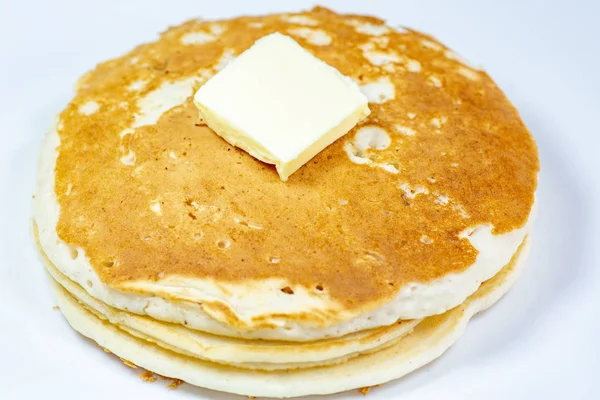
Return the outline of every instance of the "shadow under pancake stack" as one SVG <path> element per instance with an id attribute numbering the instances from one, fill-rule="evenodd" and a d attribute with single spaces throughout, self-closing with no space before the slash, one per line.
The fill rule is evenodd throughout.
<path id="1" fill-rule="evenodd" d="M 535 142 L 512 105 L 488 75 L 428 35 L 404 28 L 393 28 L 372 17 L 338 14 L 319 7 L 307 12 L 215 21 L 193 20 L 165 31 L 156 42 L 141 45 L 125 55 L 102 63 L 79 80 L 74 97 L 47 134 L 42 150 L 33 218 L 37 243 L 55 287 L 59 308 L 73 328 L 116 355 L 150 371 L 210 389 L 251 396 L 288 397 L 337 392 L 376 385 L 399 378 L 437 358 L 459 338 L 470 318 L 498 300 L 519 276 L 527 257 L 533 219 L 539 162 Z M 282 183 L 272 166 L 259 161 L 216 135 L 200 118 L 191 98 L 200 86 L 259 39 L 275 31 L 290 36 L 309 52 L 354 80 L 368 98 L 371 114 Z"/>

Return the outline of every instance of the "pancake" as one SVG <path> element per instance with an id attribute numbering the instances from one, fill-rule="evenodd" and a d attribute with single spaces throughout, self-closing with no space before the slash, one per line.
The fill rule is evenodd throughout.
<path id="1" fill-rule="evenodd" d="M 142 45 L 123 56 L 100 64 L 79 81 L 76 94 L 48 134 L 42 149 L 34 214 L 43 251 L 62 274 L 85 289 L 90 296 L 113 308 L 213 334 L 241 338 L 298 341 L 313 341 L 390 325 L 400 320 L 420 319 L 455 308 L 509 262 L 531 227 L 539 164 L 536 145 L 514 108 L 486 73 L 467 64 L 455 53 L 427 35 L 408 29 L 392 29 L 377 18 L 341 15 L 319 7 L 304 13 L 239 18 L 223 21 L 191 21 L 165 31 L 156 42 Z M 282 184 L 272 167 L 227 144 L 201 122 L 190 98 L 199 86 L 259 38 L 276 31 L 289 34 L 314 55 L 356 80 L 370 99 L 371 116 L 321 153 Z"/>
<path id="2" fill-rule="evenodd" d="M 180 379 L 198 386 L 247 396 L 289 397 L 332 393 L 380 384 L 399 378 L 439 357 L 461 334 L 472 316 L 488 308 L 506 293 L 522 272 L 530 248 L 527 239 L 510 263 L 493 278 L 482 284 L 478 291 L 457 307 L 441 315 L 430 317 L 418 324 L 414 331 L 396 344 L 382 351 L 360 356 L 342 364 L 293 371 L 254 371 L 215 364 L 184 356 L 136 338 L 108 322 L 97 318 L 83 307 L 57 283 L 53 284 L 61 311 L 73 328 L 123 359 L 164 376 Z"/>
<path id="3" fill-rule="evenodd" d="M 193 20 L 164 32 L 156 42 L 142 45 L 123 56 L 100 64 L 79 80 L 74 97 L 47 134 L 42 147 L 34 209 L 34 234 L 47 270 L 53 280 L 61 310 L 72 327 L 116 355 L 148 370 L 207 388 L 245 395 L 284 397 L 329 393 L 379 384 L 401 377 L 440 356 L 460 335 L 471 317 L 499 299 L 517 279 L 527 257 L 533 220 L 539 163 L 535 143 L 514 108 L 488 75 L 428 35 L 404 28 L 390 28 L 377 18 L 338 14 L 319 7 L 307 12 L 211 21 Z M 292 175 L 286 183 L 280 181 L 274 168 L 229 145 L 207 127 L 192 102 L 193 92 L 257 40 L 275 31 L 290 35 L 317 57 L 356 81 L 369 100 L 370 116 Z"/>
<path id="4" fill-rule="evenodd" d="M 267 370 L 305 368 L 320 365 L 340 363 L 356 356 L 388 347 L 413 330 L 420 320 L 399 321 L 389 326 L 363 331 L 337 338 L 302 343 L 246 340 L 223 337 L 185 328 L 177 324 L 162 323 L 153 319 L 126 312 L 110 307 L 92 297 L 80 286 L 59 272 L 40 248 L 47 272 L 52 278 L 67 291 L 89 312 L 99 318 L 108 321 L 134 336 L 186 355 L 222 364 L 233 365 L 244 368 Z M 37 228 L 34 224 L 34 233 L 37 239 Z"/>

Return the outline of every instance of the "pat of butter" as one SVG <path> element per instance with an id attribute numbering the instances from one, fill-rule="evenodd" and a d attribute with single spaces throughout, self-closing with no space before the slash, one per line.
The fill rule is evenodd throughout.
<path id="1" fill-rule="evenodd" d="M 229 143 L 244 150 L 261 161 L 275 165 L 280 178 L 284 181 L 318 153 L 345 134 L 370 113 L 367 99 L 352 80 L 314 56 L 289 37 L 278 33 L 273 33 L 258 40 L 248 49 L 203 85 L 195 94 L 194 102 L 207 125 Z"/>

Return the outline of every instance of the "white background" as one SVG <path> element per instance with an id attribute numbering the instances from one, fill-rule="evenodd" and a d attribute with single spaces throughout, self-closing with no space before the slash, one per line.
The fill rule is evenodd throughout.
<path id="1" fill-rule="evenodd" d="M 600 399 L 600 234 L 599 146 L 600 123 L 600 1 L 568 1 L 390 1 L 322 1 L 335 10 L 370 14 L 433 34 L 474 62 L 482 65 L 516 105 L 539 144 L 542 167 L 539 192 L 540 210 L 530 265 L 512 291 L 490 311 L 474 319 L 459 342 L 440 359 L 407 378 L 373 389 L 368 399 Z M 164 380 L 150 385 L 137 378 L 138 374 L 72 331 L 53 305 L 48 283 L 29 233 L 30 206 L 39 144 L 53 116 L 69 101 L 75 79 L 100 61 L 121 54 L 141 42 L 153 40 L 159 31 L 193 17 L 213 18 L 310 8 L 311 1 L 83 1 L 0 1 L 0 261 L 0 399 L 118 399 L 122 398 L 167 399 L 243 399 L 183 385 L 178 390 L 167 390 Z M 357 399 L 363 397 L 353 392 L 327 399 Z"/>

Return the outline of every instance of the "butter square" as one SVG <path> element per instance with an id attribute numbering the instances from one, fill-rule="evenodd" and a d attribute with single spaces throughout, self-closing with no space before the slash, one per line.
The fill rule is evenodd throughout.
<path id="1" fill-rule="evenodd" d="M 258 40 L 249 48 L 203 85 L 195 94 L 194 101 L 202 117 L 209 127 L 231 144 L 242 149 L 263 162 L 275 165 L 280 178 L 284 181 L 318 153 L 345 134 L 370 113 L 366 96 L 362 94 L 356 83 L 303 48 L 290 37 L 277 33 L 273 33 Z"/>

